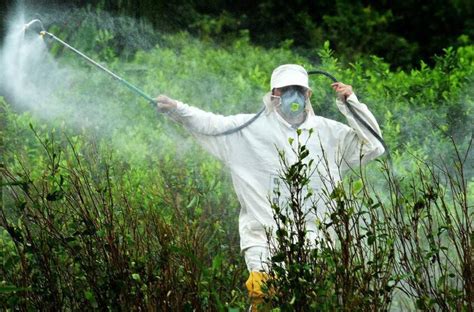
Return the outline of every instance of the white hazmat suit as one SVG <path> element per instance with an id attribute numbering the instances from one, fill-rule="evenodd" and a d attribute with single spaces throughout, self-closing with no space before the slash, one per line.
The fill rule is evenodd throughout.
<path id="1" fill-rule="evenodd" d="M 230 116 L 218 115 L 178 102 L 177 108 L 168 113 L 176 120 L 182 124 L 192 132 L 203 147 L 219 159 L 229 168 L 235 190 L 241 205 L 239 220 L 240 246 L 244 253 L 249 271 L 259 271 L 264 269 L 262 262 L 268 255 L 268 245 L 265 228 L 275 227 L 270 201 L 275 199 L 273 191 L 279 184 L 278 174 L 281 168 L 278 150 L 283 151 L 291 164 L 297 158 L 291 150 L 288 138 L 293 138 L 296 145 L 298 138 L 296 129 L 283 118 L 273 107 L 270 92 L 262 98 L 267 110 L 255 121 L 238 132 L 229 135 L 211 136 L 236 127 L 251 119 L 255 114 L 241 114 Z M 313 159 L 320 174 L 313 177 L 311 187 L 315 196 L 319 196 L 326 176 L 330 175 L 334 183 L 341 179 L 340 173 L 352 166 L 357 166 L 375 158 L 384 152 L 383 146 L 370 132 L 357 122 L 343 102 L 336 100 L 340 112 L 345 115 L 350 126 L 315 115 L 308 100 L 306 120 L 297 128 L 301 129 L 300 141 L 305 142 L 308 138 L 310 128 L 314 131 L 306 145 L 310 152 L 309 158 Z M 380 129 L 375 119 L 365 105 L 359 102 L 354 93 L 346 99 L 361 117 L 381 136 Z M 317 235 L 316 218 L 322 218 L 326 209 L 323 201 L 318 202 L 318 215 L 311 213 L 306 218 L 310 238 Z M 321 161 L 324 157 L 327 161 Z"/>

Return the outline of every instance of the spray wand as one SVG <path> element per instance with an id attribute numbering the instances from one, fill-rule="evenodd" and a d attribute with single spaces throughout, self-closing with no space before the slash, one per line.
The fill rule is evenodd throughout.
<path id="1" fill-rule="evenodd" d="M 34 24 L 39 24 L 41 28 L 39 32 L 41 37 L 47 37 L 59 43 L 72 51 L 86 60 L 90 63 L 111 76 L 118 81 L 123 84 L 136 94 L 146 99 L 152 106 L 156 106 L 156 100 L 137 87 L 100 64 L 72 46 L 62 40 L 53 34 L 45 30 L 42 23 L 39 19 L 34 19 L 25 25 L 24 28 L 25 32 L 29 28 Z"/>

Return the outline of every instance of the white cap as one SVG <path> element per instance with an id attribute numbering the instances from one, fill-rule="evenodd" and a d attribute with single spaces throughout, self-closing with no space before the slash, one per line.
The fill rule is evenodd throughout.
<path id="1" fill-rule="evenodd" d="M 294 64 L 285 64 L 277 67 L 273 72 L 271 78 L 271 91 L 275 88 L 279 88 L 292 85 L 296 85 L 304 87 L 310 89 L 308 82 L 308 75 L 306 71 L 302 66 Z"/>

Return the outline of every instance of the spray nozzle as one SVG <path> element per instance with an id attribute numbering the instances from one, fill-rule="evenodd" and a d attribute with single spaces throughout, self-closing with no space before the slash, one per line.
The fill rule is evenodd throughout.
<path id="1" fill-rule="evenodd" d="M 39 24 L 40 28 L 40 30 L 38 31 L 40 34 L 44 32 L 45 32 L 45 30 L 42 22 L 39 19 L 35 19 L 24 25 L 24 31 L 26 32 L 31 26 L 35 24 Z"/>

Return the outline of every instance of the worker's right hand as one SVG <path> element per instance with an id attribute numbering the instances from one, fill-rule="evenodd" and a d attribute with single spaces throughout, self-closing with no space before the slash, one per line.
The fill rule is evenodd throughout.
<path id="1" fill-rule="evenodd" d="M 337 95 L 338 98 L 342 101 L 346 101 L 349 96 L 353 93 L 352 87 L 351 85 L 347 85 L 341 82 L 336 82 L 332 84 L 331 83 L 332 88 L 336 91 Z"/>
<path id="2" fill-rule="evenodd" d="M 177 101 L 170 98 L 165 95 L 159 95 L 156 99 L 157 104 L 157 108 L 159 112 L 167 112 L 169 111 L 177 108 Z"/>

